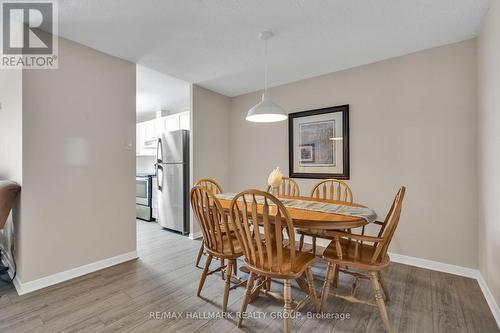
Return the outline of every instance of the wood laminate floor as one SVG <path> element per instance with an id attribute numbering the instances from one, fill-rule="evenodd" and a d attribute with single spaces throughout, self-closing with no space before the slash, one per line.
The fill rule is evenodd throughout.
<path id="1" fill-rule="evenodd" d="M 157 223 L 138 222 L 138 251 L 140 259 L 125 263 L 19 297 L 11 285 L 0 284 L 0 332 L 233 332 L 276 332 L 282 330 L 282 321 L 274 316 L 282 310 L 282 304 L 264 296 L 258 297 L 247 309 L 257 318 L 245 319 L 241 330 L 236 327 L 236 314 L 240 308 L 244 288 L 237 288 L 231 292 L 228 309 L 233 317 L 219 319 L 223 290 L 223 281 L 218 273 L 208 277 L 201 298 L 195 295 L 201 270 L 193 267 L 193 263 L 200 243 L 161 229 Z M 391 264 L 385 275 L 392 299 L 387 306 L 392 326 L 396 332 L 500 332 L 496 324 L 477 282 L 471 279 L 399 264 Z M 312 308 L 306 306 L 301 316 L 294 319 L 294 332 L 384 332 L 377 308 L 330 298 L 326 313 L 351 316 L 347 319 L 309 318 L 306 312 Z M 313 268 L 318 290 L 322 286 L 325 264 L 319 261 Z M 339 290 L 349 292 L 351 277 L 341 276 Z M 371 299 L 369 284 L 363 281 L 358 294 Z M 293 294 L 298 298 L 302 295 L 295 285 Z M 282 285 L 276 282 L 272 284 L 275 290 L 281 289 Z"/>

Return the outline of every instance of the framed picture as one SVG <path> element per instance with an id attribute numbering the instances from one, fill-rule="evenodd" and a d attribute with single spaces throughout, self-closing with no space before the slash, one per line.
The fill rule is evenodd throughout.
<path id="1" fill-rule="evenodd" d="M 338 106 L 314 110 L 298 112 L 289 114 L 289 176 L 292 178 L 312 178 L 323 179 L 328 178 L 345 179 L 349 179 L 349 105 Z"/>

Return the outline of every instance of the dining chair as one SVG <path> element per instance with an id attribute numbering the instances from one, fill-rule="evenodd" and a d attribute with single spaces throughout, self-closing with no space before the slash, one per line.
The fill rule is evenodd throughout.
<path id="1" fill-rule="evenodd" d="M 272 190 L 273 190 L 271 186 L 269 186 L 268 185 L 267 192 L 274 194 L 272 195 L 284 195 L 289 196 L 296 197 L 300 196 L 300 191 L 298 183 L 294 180 L 288 177 L 283 177 L 283 180 L 279 188 L 277 193 L 273 193 Z"/>
<path id="2" fill-rule="evenodd" d="M 219 271 L 226 270 L 226 275 L 223 304 L 222 309 L 226 313 L 229 294 L 230 290 L 244 283 L 244 281 L 237 284 L 231 287 L 232 270 L 237 258 L 243 255 L 242 249 L 239 242 L 230 228 L 226 214 L 214 194 L 205 187 L 201 186 L 195 186 L 191 191 L 190 197 L 193 211 L 202 231 L 204 240 L 203 244 L 204 250 L 208 253 L 208 257 L 200 279 L 197 295 L 199 297 L 207 276 Z M 227 270 L 223 265 L 212 271 L 208 271 L 213 257 L 228 260 Z"/>
<path id="3" fill-rule="evenodd" d="M 321 181 L 314 186 L 311 192 L 311 198 L 314 198 L 324 200 L 334 200 L 343 203 L 352 204 L 353 200 L 352 192 L 348 184 L 343 181 L 335 179 L 326 179 Z M 312 249 L 313 253 L 316 253 L 316 237 L 329 239 L 329 231 L 322 231 L 311 229 L 298 229 L 297 232 L 300 236 L 299 249 L 302 250 L 304 242 L 304 236 L 310 236 L 312 239 Z"/>
<path id="4" fill-rule="evenodd" d="M 195 186 L 203 186 L 207 188 L 209 190 L 215 195 L 222 193 L 223 193 L 223 189 L 221 185 L 215 180 L 210 178 L 203 178 L 198 180 L 195 184 Z M 201 243 L 195 263 L 195 267 L 199 267 L 200 260 L 204 253 L 204 247 L 203 242 Z M 224 262 L 222 259 L 221 264 L 221 266 L 224 266 Z"/>
<path id="5" fill-rule="evenodd" d="M 295 243 L 295 236 L 293 223 L 286 208 L 277 198 L 267 192 L 256 190 L 246 190 L 236 195 L 230 205 L 230 214 L 236 234 L 244 252 L 245 269 L 249 271 L 250 275 L 247 281 L 247 288 L 241 309 L 238 327 L 242 324 L 243 316 L 250 300 L 257 296 L 261 291 L 268 295 L 274 295 L 269 289 L 269 283 L 271 278 L 284 280 L 284 309 L 283 313 L 284 327 L 284 332 L 290 332 L 292 327 L 291 316 L 293 311 L 299 311 L 308 301 L 312 301 L 316 311 L 318 310 L 318 302 L 312 274 L 310 267 L 316 258 L 313 254 L 296 250 Z M 306 295 L 300 302 L 293 302 L 291 293 L 291 280 L 296 280 L 299 285 Z M 285 243 L 284 233 L 290 235 L 289 241 Z M 292 309 L 292 303 L 296 306 Z M 259 230 L 263 230 L 263 235 Z"/>
<path id="6" fill-rule="evenodd" d="M 389 293 L 383 279 L 382 272 L 390 263 L 390 259 L 387 253 L 389 246 L 399 222 L 404 197 L 406 188 L 401 186 L 384 221 L 375 223 L 381 227 L 376 237 L 371 236 L 354 234 L 343 231 L 331 231 L 334 235 L 334 239 L 329 245 L 323 253 L 323 257 L 328 263 L 326 275 L 321 298 L 321 309 L 323 309 L 329 296 L 329 290 L 334 278 L 334 273 L 337 267 L 348 267 L 348 269 L 341 269 L 341 272 L 349 274 L 355 277 L 350 295 L 334 295 L 352 302 L 362 303 L 377 306 L 381 315 L 385 328 L 388 332 L 392 332 L 382 292 L 385 296 L 386 300 L 389 300 Z M 373 291 L 374 289 L 376 303 L 374 303 L 356 298 L 356 292 L 360 278 L 370 280 Z M 359 272 L 367 271 L 368 275 Z M 358 271 L 349 270 L 354 269 Z"/>

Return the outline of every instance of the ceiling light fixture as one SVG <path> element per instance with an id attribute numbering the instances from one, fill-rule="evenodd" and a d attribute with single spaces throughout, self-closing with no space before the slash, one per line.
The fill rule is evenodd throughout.
<path id="1" fill-rule="evenodd" d="M 248 111 L 246 118 L 247 121 L 256 122 L 274 122 L 286 120 L 288 118 L 285 110 L 271 100 L 270 95 L 267 88 L 268 82 L 268 62 L 267 60 L 268 40 L 275 35 L 269 31 L 264 31 L 259 34 L 259 38 L 265 42 L 265 69 L 264 88 L 264 92 L 262 95 L 262 100 Z"/>

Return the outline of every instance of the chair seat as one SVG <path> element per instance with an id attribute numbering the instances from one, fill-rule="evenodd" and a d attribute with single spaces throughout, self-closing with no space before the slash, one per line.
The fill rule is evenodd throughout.
<path id="1" fill-rule="evenodd" d="M 333 261 L 334 263 L 356 268 L 372 270 L 379 270 L 386 267 L 389 263 L 390 259 L 388 255 L 385 255 L 383 259 L 379 262 L 372 262 L 372 258 L 375 251 L 376 247 L 371 244 L 358 244 L 358 252 L 356 256 L 356 241 L 344 238 L 340 238 L 340 242 L 342 253 L 342 259 L 339 258 L 335 241 L 330 242 L 330 243 L 323 253 L 323 258 L 330 261 Z"/>
<path id="2" fill-rule="evenodd" d="M 227 234 L 223 236 L 222 242 L 217 242 L 217 248 L 210 248 L 205 244 L 206 251 L 218 257 L 235 258 L 239 257 L 243 255 L 243 250 L 240 244 L 234 234 L 230 234 L 232 235 L 228 239 Z M 231 251 L 230 244 L 231 242 L 234 250 L 235 251 Z"/>
<path id="3" fill-rule="evenodd" d="M 264 266 L 256 266 L 252 265 L 247 262 L 246 263 L 249 269 L 260 275 L 276 278 L 289 279 L 295 279 L 302 275 L 305 270 L 316 260 L 316 256 L 314 254 L 306 252 L 295 251 L 295 267 L 291 267 L 290 249 L 283 248 L 282 258 L 281 273 L 278 268 L 278 254 L 273 250 L 272 257 L 272 267 L 268 267 L 270 266 L 267 259 L 267 252 L 263 256 Z M 257 251 L 256 258 L 259 258 L 259 253 Z"/>

